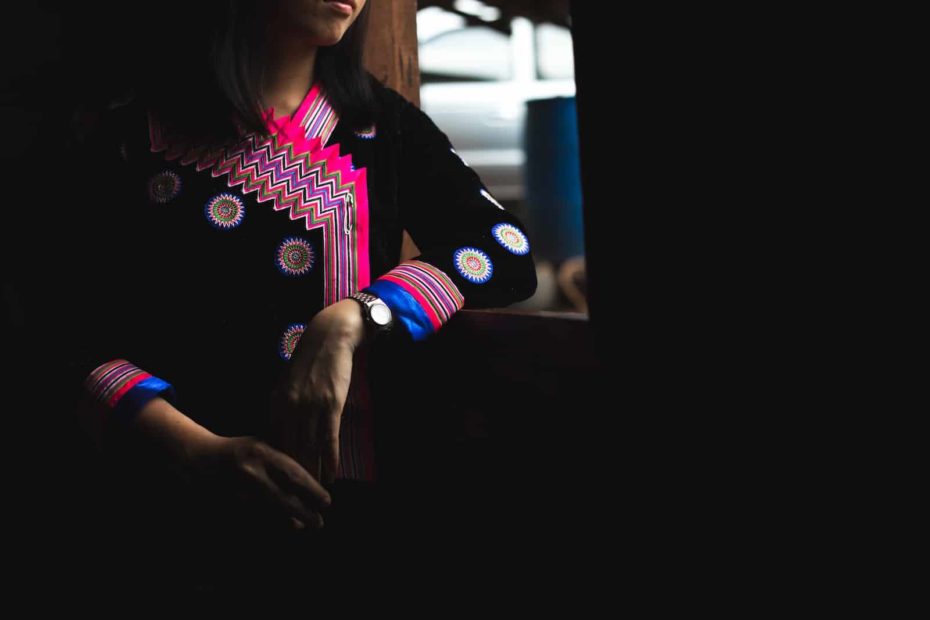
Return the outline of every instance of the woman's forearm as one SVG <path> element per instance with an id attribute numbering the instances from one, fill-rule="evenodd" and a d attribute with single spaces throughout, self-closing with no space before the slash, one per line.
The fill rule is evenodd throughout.
<path id="1" fill-rule="evenodd" d="M 183 469 L 192 461 L 222 440 L 222 438 L 188 417 L 163 398 L 157 396 L 144 405 L 137 413 L 132 422 L 132 429 L 147 443 L 151 445 L 174 465 Z"/>
<path id="2" fill-rule="evenodd" d="M 235 494 L 241 492 L 270 511 L 291 519 L 293 524 L 301 526 L 323 527 L 324 522 L 320 511 L 331 505 L 331 498 L 327 490 L 292 458 L 251 436 L 225 437 L 215 434 L 185 415 L 164 398 L 156 397 L 141 407 L 125 429 L 149 446 L 175 470 L 189 480 L 210 481 L 211 485 Z"/>

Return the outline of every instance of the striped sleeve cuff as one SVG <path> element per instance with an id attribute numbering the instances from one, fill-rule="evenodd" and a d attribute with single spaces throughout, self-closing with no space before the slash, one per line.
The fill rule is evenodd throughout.
<path id="1" fill-rule="evenodd" d="M 405 327 L 414 341 L 422 340 L 434 333 L 456 312 L 464 306 L 464 297 L 458 288 L 445 272 L 431 264 L 417 259 L 412 259 L 402 263 L 377 279 L 363 290 L 378 296 L 390 307 L 395 320 Z"/>
<path id="2" fill-rule="evenodd" d="M 98 366 L 88 376 L 85 381 L 85 387 L 94 402 L 103 407 L 104 410 L 119 418 L 133 415 L 149 401 L 158 395 L 174 403 L 176 396 L 174 387 L 169 383 L 139 368 L 125 359 L 115 359 Z"/>

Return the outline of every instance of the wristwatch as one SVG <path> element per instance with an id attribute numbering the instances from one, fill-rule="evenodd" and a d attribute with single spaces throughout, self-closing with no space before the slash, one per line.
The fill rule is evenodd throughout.
<path id="1" fill-rule="evenodd" d="M 393 318 L 392 313 L 388 305 L 378 297 L 372 294 L 362 291 L 358 291 L 348 296 L 357 301 L 361 306 L 366 328 L 370 335 L 376 335 L 390 331 L 393 325 Z"/>

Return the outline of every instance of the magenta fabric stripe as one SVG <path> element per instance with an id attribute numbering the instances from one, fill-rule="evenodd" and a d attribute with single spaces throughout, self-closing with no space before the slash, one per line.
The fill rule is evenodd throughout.
<path id="1" fill-rule="evenodd" d="M 109 394 L 112 390 L 112 386 L 117 385 L 127 376 L 131 376 L 135 369 L 133 365 L 123 360 L 114 360 L 100 366 L 91 373 L 89 381 L 93 383 L 88 385 L 89 391 L 97 396 L 99 400 L 105 401 L 109 399 Z"/>
<path id="2" fill-rule="evenodd" d="M 244 193 L 255 193 L 257 203 L 270 202 L 272 209 L 286 215 L 293 221 L 303 221 L 306 230 L 322 228 L 324 243 L 322 260 L 324 269 L 323 303 L 328 306 L 370 285 L 369 222 L 366 168 L 353 166 L 351 154 L 341 155 L 339 143 L 326 146 L 340 120 L 319 83 L 314 83 L 294 115 L 275 118 L 273 109 L 265 110 L 265 119 L 273 136 L 264 140 L 243 133 L 239 142 L 231 146 L 190 144 L 181 136 L 174 135 L 153 113 L 149 114 L 151 152 L 164 152 L 166 160 L 194 166 L 197 171 L 209 170 L 213 177 L 226 176 L 228 186 Z M 344 450 L 340 470 L 347 477 L 371 481 L 374 476 L 374 459 L 370 404 L 364 393 L 357 398 L 359 410 L 346 418 L 347 427 L 340 434 L 340 449 Z"/>
<path id="3" fill-rule="evenodd" d="M 121 388 L 129 383 L 135 378 L 148 374 L 126 360 L 118 359 L 104 363 L 93 370 L 85 381 L 85 385 L 95 400 L 112 408 L 116 405 L 118 400 L 113 400 L 114 395 L 118 393 Z"/>
<path id="4" fill-rule="evenodd" d="M 334 110 L 326 97 L 320 96 L 310 103 L 309 108 L 303 116 L 300 125 L 306 128 L 305 134 L 308 140 L 319 136 L 321 145 L 326 145 L 336 126 L 338 118 Z"/>
<path id="5" fill-rule="evenodd" d="M 370 396 L 368 373 L 367 351 L 361 349 L 356 355 L 350 387 L 342 417 L 340 431 L 340 464 L 337 477 L 372 482 L 376 480 L 372 404 Z"/>
<path id="6" fill-rule="evenodd" d="M 448 321 L 452 315 L 464 306 L 464 296 L 446 273 L 429 263 L 417 259 L 413 259 L 402 263 L 379 278 L 389 281 L 394 281 L 410 291 L 422 306 L 424 311 L 440 325 Z"/>
<path id="7" fill-rule="evenodd" d="M 276 116 L 273 106 L 265 111 L 266 125 L 273 134 L 295 125 L 304 128 L 304 138 L 309 142 L 319 138 L 318 148 L 326 145 L 338 122 L 338 116 L 321 86 L 320 82 L 314 82 L 295 112 L 291 115 Z"/>
<path id="8" fill-rule="evenodd" d="M 429 314 L 423 307 L 429 304 L 414 288 L 406 284 L 384 277 L 378 279 L 363 290 L 379 297 L 389 306 L 401 332 L 406 332 L 414 342 L 426 339 L 438 330 L 442 325 L 436 315 Z"/>
<path id="9" fill-rule="evenodd" d="M 417 303 L 420 310 L 426 315 L 433 327 L 433 331 L 437 330 L 442 326 L 443 322 L 442 318 L 434 306 L 436 303 L 429 299 L 419 287 L 407 281 L 403 276 L 392 273 L 387 273 L 379 279 L 383 283 L 395 285 L 412 297 Z"/>
<path id="10" fill-rule="evenodd" d="M 218 149 L 189 144 L 183 136 L 176 136 L 149 111 L 151 148 L 152 152 L 164 152 L 167 160 L 177 160 L 183 165 L 193 164 L 198 171 L 209 168 L 214 177 L 227 175 L 227 185 L 244 193 L 256 193 L 257 202 L 270 202 L 274 211 L 282 211 L 293 221 L 303 220 L 306 230 L 322 228 L 326 241 L 324 249 L 324 305 L 334 304 L 370 284 L 369 223 L 366 168 L 353 166 L 351 155 L 341 155 L 339 143 L 321 149 L 321 140 L 328 136 L 311 136 L 307 129 L 286 116 L 273 121 L 266 115 L 270 128 L 278 127 L 278 131 L 269 139 L 259 140 L 253 135 L 244 136 L 240 142 L 227 148 Z M 331 108 L 323 92 L 317 96 L 308 95 L 308 109 Z M 326 121 L 321 130 L 331 130 L 332 121 Z"/>
<path id="11" fill-rule="evenodd" d="M 454 308 L 453 312 L 464 306 L 464 297 L 458 288 L 447 274 L 436 266 L 424 261 L 416 259 L 410 259 L 397 267 L 405 270 L 405 268 L 414 269 L 419 273 L 426 277 L 430 282 L 437 286 L 447 297 L 450 303 L 450 307 Z"/>
<path id="12" fill-rule="evenodd" d="M 456 287 L 445 277 L 445 282 L 432 271 L 415 264 L 403 264 L 392 270 L 392 275 L 408 278 L 411 283 L 416 285 L 421 292 L 435 304 L 443 322 L 447 321 L 462 305 L 464 300 Z"/>
<path id="13" fill-rule="evenodd" d="M 153 376 L 124 359 L 116 359 L 102 364 L 93 370 L 85 380 L 85 386 L 95 401 L 104 405 L 110 409 L 116 408 L 120 401 L 135 385 L 144 380 Z"/>

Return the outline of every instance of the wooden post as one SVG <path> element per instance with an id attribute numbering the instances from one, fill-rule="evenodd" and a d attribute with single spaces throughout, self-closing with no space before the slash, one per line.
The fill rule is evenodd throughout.
<path id="1" fill-rule="evenodd" d="M 419 77 L 416 20 L 417 0 L 367 0 L 371 5 L 371 11 L 367 44 L 365 52 L 365 63 L 367 68 L 384 83 L 419 105 Z"/>
<path id="2" fill-rule="evenodd" d="M 366 67 L 385 84 L 396 90 L 418 106 L 420 102 L 419 91 L 420 91 L 416 21 L 417 0 L 367 0 L 371 5 L 368 37 L 364 56 Z M 416 256 L 421 253 L 405 230 L 400 258 L 401 262 Z"/>

